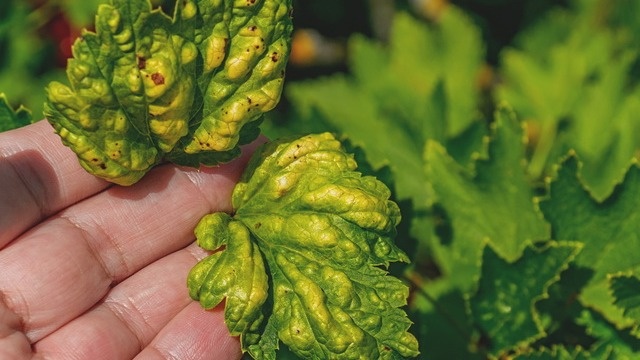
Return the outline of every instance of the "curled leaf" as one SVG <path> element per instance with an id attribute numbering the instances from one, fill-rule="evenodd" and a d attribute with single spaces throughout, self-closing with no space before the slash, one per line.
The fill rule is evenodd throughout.
<path id="1" fill-rule="evenodd" d="M 194 0 L 178 1 L 172 19 L 159 10 L 152 10 L 148 0 L 112 0 L 110 4 L 101 5 L 96 16 L 95 33 L 86 31 L 75 43 L 67 68 L 70 85 L 53 82 L 48 86 L 45 114 L 67 146 L 76 152 L 83 167 L 93 174 L 119 184 L 127 185 L 137 182 L 153 165 L 166 160 L 185 165 L 213 164 L 228 161 L 239 154 L 239 146 L 257 137 L 256 121 L 279 102 L 289 50 L 291 0 L 226 1 Z"/>
<path id="2" fill-rule="evenodd" d="M 355 171 L 357 164 L 332 135 L 326 133 L 293 140 L 269 143 L 254 155 L 233 194 L 234 215 L 215 213 L 204 217 L 195 231 L 199 244 L 206 249 L 219 250 L 203 260 L 191 271 L 188 282 L 191 296 L 208 309 L 226 299 L 225 314 L 228 326 L 233 335 L 241 335 L 242 347 L 257 359 L 273 359 L 280 340 L 299 356 L 306 358 L 353 358 L 384 359 L 417 356 L 417 340 L 407 331 L 410 322 L 400 307 L 405 305 L 408 294 L 407 286 L 380 267 L 396 261 L 408 261 L 407 257 L 393 242 L 400 216 L 397 205 L 389 200 L 390 190 L 378 180 Z"/>

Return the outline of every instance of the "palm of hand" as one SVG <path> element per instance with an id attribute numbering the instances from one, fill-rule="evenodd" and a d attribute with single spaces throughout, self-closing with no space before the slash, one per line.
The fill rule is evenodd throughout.
<path id="1" fill-rule="evenodd" d="M 247 156 L 220 167 L 197 170 L 164 165 L 155 169 L 142 181 L 131 187 L 111 186 L 81 169 L 73 153 L 62 145 L 48 123 L 42 122 L 0 135 L 0 358 L 20 359 L 33 357 L 91 359 L 161 358 L 200 359 L 208 358 L 225 359 L 240 358 L 238 341 L 228 335 L 220 308 L 207 312 L 189 298 L 185 285 L 188 271 L 205 253 L 193 243 L 193 227 L 206 212 L 230 210 L 230 193 L 246 162 Z"/>

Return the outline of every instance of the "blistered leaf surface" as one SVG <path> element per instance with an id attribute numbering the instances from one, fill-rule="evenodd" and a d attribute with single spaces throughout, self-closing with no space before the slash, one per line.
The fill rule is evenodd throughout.
<path id="1" fill-rule="evenodd" d="M 196 265 L 189 276 L 190 295 L 208 309 L 226 299 L 225 313 L 230 332 L 241 337 L 243 349 L 256 358 L 274 359 L 279 340 L 302 358 L 349 358 L 386 359 L 417 356 L 417 340 L 407 330 L 410 323 L 401 307 L 407 303 L 408 287 L 380 267 L 395 261 L 408 261 L 407 256 L 392 242 L 400 216 L 397 205 L 389 200 L 390 190 L 376 179 L 357 173 L 354 159 L 342 150 L 341 145 L 332 135 L 325 133 L 288 141 L 279 141 L 268 144 L 254 156 L 233 194 L 234 216 L 218 213 L 206 216 L 196 230 L 198 243 L 206 249 L 219 250 Z"/>
<path id="2" fill-rule="evenodd" d="M 148 0 L 114 0 L 109 4 L 101 5 L 95 23 L 96 33 L 85 31 L 73 46 L 73 59 L 69 60 L 67 71 L 69 86 L 54 81 L 47 89 L 48 99 L 45 105 L 45 114 L 65 143 L 77 153 L 83 167 L 92 173 L 113 182 L 126 185 L 136 182 L 152 167 L 163 160 L 194 166 L 228 161 L 239 154 L 238 146 L 257 137 L 256 122 L 264 112 L 271 110 L 279 100 L 289 48 L 291 2 L 287 0 L 227 1 L 190 0 L 178 2 L 173 19 L 158 10 L 152 10 Z"/>

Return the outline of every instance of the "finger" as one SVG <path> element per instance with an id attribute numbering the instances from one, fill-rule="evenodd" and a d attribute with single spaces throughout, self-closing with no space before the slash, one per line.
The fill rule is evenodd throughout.
<path id="1" fill-rule="evenodd" d="M 0 215 L 0 249 L 28 228 L 54 213 L 109 186 L 108 183 L 89 174 L 81 168 L 74 153 L 68 148 L 62 145 L 61 141 L 48 122 L 43 120 L 31 125 L 7 132 L 0 133 Z"/>
<path id="2" fill-rule="evenodd" d="M 31 359 L 31 347 L 28 338 L 24 335 L 19 318 L 7 308 L 0 297 L 0 359 L 12 359 L 16 360 L 25 359 Z"/>
<path id="3" fill-rule="evenodd" d="M 205 314 L 203 319 L 198 313 L 203 311 L 183 310 L 192 303 L 198 307 L 189 297 L 186 285 L 186 277 L 189 270 L 197 261 L 196 256 L 203 257 L 205 253 L 193 245 L 157 261 L 116 286 L 99 305 L 35 344 L 34 349 L 39 356 L 54 359 L 119 359 L 132 358 L 152 342 L 160 344 L 159 348 L 151 347 L 151 354 L 157 355 L 159 351 L 181 352 L 186 343 L 177 344 L 170 341 L 190 341 L 191 350 L 197 349 L 206 350 L 213 342 L 216 347 L 226 346 L 226 351 L 238 353 L 238 342 L 230 337 L 222 318 L 216 314 L 220 309 Z M 192 357 L 175 356 L 179 359 L 192 359 Z M 171 334 L 168 341 L 162 334 Z M 194 332 L 207 331 L 206 333 L 190 334 Z M 175 334 L 176 329 L 185 334 Z M 204 324 L 196 323 L 204 320 Z M 159 337 L 153 340 L 159 332 Z"/>
<path id="4" fill-rule="evenodd" d="M 213 360 L 223 359 L 228 360 L 240 359 L 242 355 L 238 338 L 230 336 L 225 326 L 221 326 L 224 320 L 224 316 L 221 305 L 210 311 L 203 310 L 198 303 L 192 302 L 171 321 L 158 335 L 147 348 L 142 351 L 135 359 L 151 360 L 156 359 Z"/>
<path id="5" fill-rule="evenodd" d="M 87 310 L 102 298 L 113 285 L 150 263 L 189 244 L 193 239 L 193 230 L 198 220 L 208 212 L 230 209 L 230 192 L 240 174 L 251 150 L 239 161 L 215 168 L 210 168 L 199 171 L 166 165 L 155 169 L 139 183 L 130 187 L 114 187 L 62 211 L 0 252 L 0 266 L 4 272 L 0 280 L 0 292 L 4 293 L 8 306 L 21 317 L 27 334 L 32 341 L 37 341 Z"/>

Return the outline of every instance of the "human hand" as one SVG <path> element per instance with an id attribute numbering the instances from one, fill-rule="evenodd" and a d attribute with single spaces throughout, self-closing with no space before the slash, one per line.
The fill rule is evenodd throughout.
<path id="1" fill-rule="evenodd" d="M 230 194 L 246 163 L 248 154 L 256 147 L 255 143 L 244 148 L 242 157 L 229 164 L 213 168 L 187 169 L 168 164 L 157 167 L 138 183 L 130 187 L 113 186 L 85 172 L 70 149 L 64 147 L 47 122 L 41 121 L 30 126 L 0 134 L 0 359 L 48 358 L 54 359 L 237 359 L 241 357 L 238 340 L 230 336 L 224 324 L 223 307 L 207 312 L 187 296 L 186 277 L 190 268 L 207 254 L 194 243 L 193 229 L 201 217 L 210 212 L 231 210 Z"/>

